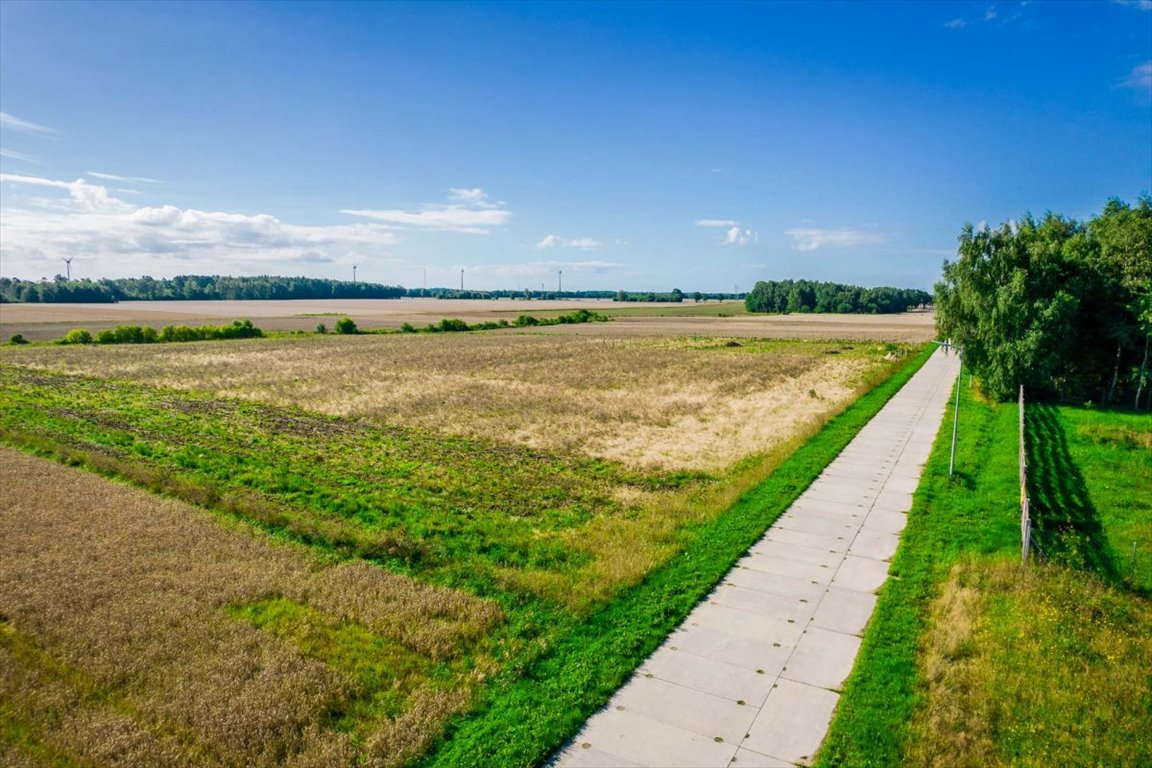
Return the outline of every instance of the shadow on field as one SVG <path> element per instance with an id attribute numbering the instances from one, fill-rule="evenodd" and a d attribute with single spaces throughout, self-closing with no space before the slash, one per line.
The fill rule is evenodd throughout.
<path id="1" fill-rule="evenodd" d="M 1056 408 L 1044 404 L 1030 405 L 1026 413 L 1029 493 L 1035 540 L 1039 543 L 1042 555 L 1051 560 L 1094 571 L 1109 582 L 1119 582 L 1120 576 L 1114 555 L 1107 543 L 1099 516 L 1088 493 L 1084 479 L 1069 452 L 1066 432 Z"/>

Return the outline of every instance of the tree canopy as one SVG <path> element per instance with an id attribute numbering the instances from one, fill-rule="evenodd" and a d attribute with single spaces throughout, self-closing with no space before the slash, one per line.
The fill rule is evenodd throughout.
<path id="1" fill-rule="evenodd" d="M 931 303 L 932 295 L 924 290 L 883 287 L 871 288 L 828 282 L 820 282 L 805 280 L 785 280 L 781 281 L 758 281 L 745 300 L 748 311 L 784 313 L 798 312 L 833 313 L 900 313 L 910 308 Z"/>
<path id="2" fill-rule="evenodd" d="M 1110 199 L 1101 213 L 1084 223 L 1050 212 L 1038 220 L 1030 214 L 996 228 L 965 226 L 960 234 L 957 259 L 945 262 L 943 280 L 936 285 L 937 328 L 941 338 L 950 338 L 963 349 L 966 362 L 981 379 L 987 393 L 1002 400 L 1013 397 L 1021 384 L 1032 396 L 1069 401 L 1108 403 L 1123 400 L 1138 408 L 1147 387 L 1149 343 L 1152 338 L 1152 198 L 1144 195 L 1132 206 L 1119 199 Z"/>

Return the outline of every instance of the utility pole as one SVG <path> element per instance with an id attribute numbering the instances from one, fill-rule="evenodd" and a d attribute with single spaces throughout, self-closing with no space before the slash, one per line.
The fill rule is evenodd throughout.
<path id="1" fill-rule="evenodd" d="M 954 410 L 954 420 L 951 449 L 949 475 L 953 476 L 955 459 L 958 424 L 958 416 L 960 389 L 963 371 L 963 359 L 962 350 L 957 349 L 957 353 L 959 357 L 960 367 L 957 378 L 957 383 Z"/>

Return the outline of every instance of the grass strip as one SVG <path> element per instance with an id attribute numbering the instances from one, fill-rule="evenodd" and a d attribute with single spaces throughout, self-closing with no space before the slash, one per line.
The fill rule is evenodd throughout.
<path id="1" fill-rule="evenodd" d="M 1039 727 L 1054 731 L 1070 727 L 1057 715 L 1061 695 L 1084 688 L 1068 665 L 1094 669 L 1101 654 L 1076 661 L 1062 645 L 1075 627 L 1083 627 L 1075 601 L 1046 599 L 1054 626 L 1049 633 L 1033 613 L 1008 611 L 1007 604 L 1039 600 L 1035 595 L 1082 594 L 1086 603 L 1141 600 L 1142 571 L 1115 566 L 1106 538 L 1148 548 L 1152 529 L 1146 522 L 1147 504 L 1134 491 L 1152 467 L 1148 437 L 1152 420 L 1131 414 L 1091 412 L 1076 408 L 1030 405 L 1028 415 L 1030 483 L 1034 517 L 1056 562 L 1018 575 L 1025 587 L 1003 588 L 1003 571 L 1019 572 L 1018 410 L 1015 403 L 989 404 L 964 387 L 961 401 L 956 475 L 948 476 L 952 403 L 926 467 L 886 583 L 815 766 L 866 768 L 910 764 L 949 764 L 959 754 L 957 765 L 994 764 L 975 754 L 976 732 L 952 744 L 917 744 L 916 724 L 931 703 L 924 655 L 942 654 L 931 632 L 948 610 L 940 605 L 959 572 L 978 588 L 982 607 L 971 612 L 970 623 L 986 634 L 971 648 L 944 653 L 950 667 L 977 663 L 992 679 L 1008 681 L 1029 652 L 1019 638 L 1028 637 L 1034 646 L 1060 647 L 1049 661 L 1062 671 L 1039 672 L 1040 662 L 1032 664 L 1028 683 L 1017 681 L 1035 702 L 1033 713 L 1006 693 L 991 695 L 988 680 L 981 695 L 1001 709 L 974 718 L 996 722 L 982 725 L 988 754 L 1013 754 L 1014 732 Z M 1133 590 L 1122 597 L 1105 595 L 1101 580 Z M 959 635 L 959 623 L 952 617 L 936 635 Z M 1134 616 L 1148 611 L 1137 601 L 1124 610 Z M 1088 633 L 1094 637 L 1106 629 L 1099 621 Z M 1117 723 L 1131 715 L 1115 706 Z M 983 706 L 978 695 L 964 707 Z M 1105 702 L 1109 697 L 1102 692 L 1091 700 Z M 953 695 L 949 706 L 956 710 L 959 699 Z M 1106 664 L 1095 675 L 1107 678 Z M 1030 748 L 1055 741 L 1039 739 Z M 983 647 L 1000 644 L 994 653 Z"/>
<path id="2" fill-rule="evenodd" d="M 908 521 L 854 667 L 815 765 L 820 766 L 884 767 L 900 765 L 911 716 L 917 702 L 917 654 L 937 585 L 946 578 L 950 568 L 964 552 L 1004 554 L 1019 548 L 1017 453 L 1016 449 L 1017 409 L 1015 404 L 998 405 L 979 402 L 969 388 L 962 388 L 956 474 L 948 476 L 953 402 L 949 406 L 908 515 Z"/>
<path id="3" fill-rule="evenodd" d="M 865 394 L 800 448 L 775 471 L 716 520 L 686 532 L 684 549 L 664 566 L 576 627 L 520 674 L 505 673 L 488 688 L 483 699 L 471 713 L 454 721 L 436 750 L 417 764 L 426 768 L 466 768 L 472 766 L 525 766 L 537 764 L 567 741 L 683 619 L 760 536 L 926 361 L 936 347 L 930 345 L 894 375 Z"/>

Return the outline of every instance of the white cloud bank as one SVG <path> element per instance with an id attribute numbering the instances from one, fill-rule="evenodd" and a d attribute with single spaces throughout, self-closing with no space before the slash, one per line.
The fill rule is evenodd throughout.
<path id="1" fill-rule="evenodd" d="M 425 204 L 419 211 L 409 211 L 397 209 L 342 209 L 341 213 L 370 219 L 391 225 L 429 231 L 449 231 L 476 234 L 488 234 L 492 228 L 501 226 L 507 222 L 512 213 L 501 204 L 488 202 L 486 193 L 480 188 L 451 188 L 449 192 L 450 204 Z"/>
<path id="2" fill-rule="evenodd" d="M 557 247 L 574 248 L 582 250 L 596 250 L 603 246 L 602 242 L 588 237 L 568 239 L 554 234 L 549 234 L 537 243 L 536 247 L 540 249 L 545 249 Z"/>
<path id="3" fill-rule="evenodd" d="M 812 228 L 785 229 L 785 234 L 793 239 L 795 248 L 800 251 L 813 251 L 826 247 L 847 247 L 884 242 L 887 238 L 886 234 L 881 232 L 862 230 L 839 229 L 835 230 Z"/>
<path id="4" fill-rule="evenodd" d="M 170 275 L 193 271 L 239 274 L 290 268 L 293 264 L 335 262 L 366 255 L 379 258 L 381 249 L 396 244 L 396 234 L 387 227 L 371 223 L 321 226 L 294 225 L 267 214 L 253 215 L 179 208 L 171 205 L 137 206 L 114 197 L 106 187 L 83 180 L 65 181 L 0 172 L 0 183 L 17 187 L 17 194 L 5 195 L 5 205 L 0 214 L 0 250 L 7 275 L 33 278 L 53 274 L 62 258 L 78 256 L 95 265 L 100 274 L 145 274 Z"/>

